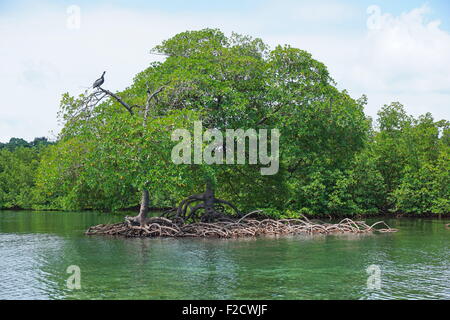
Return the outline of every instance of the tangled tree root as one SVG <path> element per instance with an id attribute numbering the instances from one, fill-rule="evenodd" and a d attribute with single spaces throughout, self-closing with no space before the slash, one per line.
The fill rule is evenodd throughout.
<path id="1" fill-rule="evenodd" d="M 230 214 L 226 212 L 226 208 L 231 209 L 232 211 L 232 215 L 239 218 L 241 215 L 239 211 L 235 205 L 227 201 L 216 198 L 214 190 L 210 182 L 207 182 L 206 189 L 204 193 L 193 195 L 183 200 L 176 210 L 170 210 L 165 212 L 162 216 L 173 221 L 196 222 L 201 222 L 210 223 L 217 220 L 229 218 Z"/>
<path id="2" fill-rule="evenodd" d="M 376 232 L 386 233 L 387 232 L 396 232 L 397 230 L 390 227 L 382 221 L 376 223 L 369 226 L 363 221 L 354 221 L 347 218 L 335 224 L 320 222 L 312 222 L 306 218 L 298 219 L 282 219 L 278 220 L 270 219 L 259 220 L 246 218 L 251 214 L 249 214 L 238 220 L 224 219 L 214 222 L 209 223 L 201 222 L 186 224 L 182 222 L 177 223 L 169 219 L 161 217 L 156 217 L 150 218 L 144 227 L 139 226 L 135 226 L 127 222 L 106 225 L 104 224 L 89 228 L 86 233 L 88 235 L 106 235 L 130 237 L 201 237 L 224 238 L 253 237 L 268 235 L 318 234 L 328 234 L 351 233 L 356 234 Z M 384 226 L 381 228 L 375 228 L 375 226 Z"/>

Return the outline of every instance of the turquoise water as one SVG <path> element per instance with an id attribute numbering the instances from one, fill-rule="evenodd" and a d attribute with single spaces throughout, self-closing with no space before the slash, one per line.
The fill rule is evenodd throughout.
<path id="1" fill-rule="evenodd" d="M 401 229 L 398 233 L 370 235 L 304 236 L 231 240 L 209 239 L 131 239 L 84 236 L 84 231 L 91 225 L 121 221 L 123 216 L 85 212 L 74 212 L 70 213 L 48 212 L 0 211 L 0 299 L 450 299 L 450 231 L 443 226 L 450 220 L 426 219 L 395 219 L 386 221 L 393 227 Z M 66 272 L 70 265 L 79 266 L 81 289 L 67 289 L 66 280 L 72 275 Z M 368 288 L 367 283 L 369 275 L 366 269 L 375 264 L 380 271 L 380 287 Z"/>

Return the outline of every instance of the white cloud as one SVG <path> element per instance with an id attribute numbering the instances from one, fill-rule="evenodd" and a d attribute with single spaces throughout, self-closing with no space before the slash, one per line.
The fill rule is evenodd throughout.
<path id="1" fill-rule="evenodd" d="M 440 21 L 426 21 L 427 14 L 431 11 L 427 5 L 404 13 L 396 17 L 387 13 L 378 15 L 376 26 L 370 28 L 361 43 L 359 52 L 354 63 L 350 65 L 347 84 L 356 91 L 372 93 L 373 98 L 380 104 L 388 103 L 393 100 L 398 100 L 406 105 L 408 110 L 416 114 L 430 111 L 437 117 L 449 119 L 450 103 L 450 35 L 440 28 Z"/>
<path id="2" fill-rule="evenodd" d="M 405 105 L 407 112 L 416 115 L 431 112 L 436 119 L 450 119 L 450 34 L 440 28 L 440 21 L 433 21 L 427 22 L 427 16 L 430 11 L 428 5 L 405 12 L 398 16 L 394 16 L 388 13 L 383 13 L 379 7 L 373 6 L 368 11 L 367 28 L 364 33 L 349 36 L 338 31 L 331 34 L 317 34 L 311 35 L 299 33 L 284 37 L 283 42 L 289 43 L 312 52 L 314 57 L 327 65 L 332 75 L 337 80 L 339 88 L 346 89 L 356 98 L 363 94 L 368 94 L 369 102 L 366 112 L 376 118 L 376 113 L 383 105 L 395 101 L 399 101 Z"/>
<path id="3" fill-rule="evenodd" d="M 360 12 L 348 5 L 340 5 L 330 2 L 328 8 L 317 5 L 303 5 L 287 2 L 279 6 L 272 2 L 256 10 L 253 16 L 231 13 L 170 13 L 146 10 L 136 11 L 107 7 L 85 10 L 81 7 L 81 28 L 73 30 L 66 27 L 68 15 L 65 8 L 49 7 L 11 16 L 0 15 L 0 88 L 2 99 L 0 106 L 0 141 L 8 140 L 12 136 L 32 139 L 37 136 L 49 135 L 50 130 L 58 131 L 56 117 L 61 93 L 68 91 L 73 94 L 78 94 L 91 84 L 103 71 L 107 71 L 107 87 L 113 90 L 119 90 L 129 85 L 134 75 L 158 57 L 149 54 L 149 50 L 155 45 L 178 32 L 207 27 L 218 27 L 227 32 L 235 31 L 263 38 L 271 45 L 288 43 L 311 52 L 315 58 L 325 63 L 341 88 L 347 88 L 355 98 L 366 92 L 369 99 L 368 113 L 373 116 L 382 105 L 397 100 L 405 104 L 408 111 L 417 115 L 429 111 L 439 118 L 450 118 L 450 35 L 441 29 L 438 21 L 426 22 L 429 7 L 424 6 L 396 16 L 378 11 L 374 24 L 369 23 L 370 29 L 364 25 L 350 34 L 348 30 L 333 28 L 318 29 L 313 33 L 306 27 L 312 22 L 339 23 L 340 19 L 353 19 L 359 15 L 366 15 L 365 11 Z"/>
<path id="4" fill-rule="evenodd" d="M 404 93 L 413 90 L 414 93 L 423 93 L 446 92 L 450 94 L 450 66 L 448 62 L 450 57 L 450 35 L 439 28 L 440 21 L 425 22 L 425 16 L 430 10 L 427 5 L 395 17 L 389 14 L 384 14 L 379 17 L 380 21 L 377 27 L 369 31 L 362 44 L 359 63 L 353 66 L 354 77 L 359 79 L 360 85 L 379 91 L 400 92 Z"/>

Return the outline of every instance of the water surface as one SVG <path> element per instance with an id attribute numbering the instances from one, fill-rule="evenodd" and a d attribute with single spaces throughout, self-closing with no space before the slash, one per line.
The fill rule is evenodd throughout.
<path id="1" fill-rule="evenodd" d="M 443 226 L 450 220 L 426 219 L 394 219 L 386 221 L 393 227 L 401 229 L 398 233 L 371 235 L 310 236 L 297 236 L 278 238 L 239 239 L 128 239 L 97 236 L 84 236 L 84 231 L 91 225 L 121 221 L 123 216 L 88 212 L 50 212 L 0 211 L 0 299 L 450 299 L 450 231 Z M 69 290 L 65 282 L 70 275 L 66 271 L 70 265 L 79 266 L 81 271 L 81 290 Z M 381 273 L 381 289 L 367 288 L 368 275 L 366 269 L 371 265 L 379 266 Z"/>

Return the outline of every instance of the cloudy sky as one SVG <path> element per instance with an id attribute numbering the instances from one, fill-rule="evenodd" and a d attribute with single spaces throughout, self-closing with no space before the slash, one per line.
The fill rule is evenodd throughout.
<path id="1" fill-rule="evenodd" d="M 257 0 L 199 1 L 20 1 L 0 0 L 0 142 L 6 142 L 12 137 L 21 137 L 30 140 L 38 136 L 56 137 L 59 130 L 56 116 L 62 92 L 69 92 L 74 95 L 83 92 L 103 71 L 107 70 L 107 87 L 117 91 L 129 85 L 133 76 L 159 57 L 149 54 L 149 50 L 161 41 L 179 32 L 209 27 L 220 28 L 227 34 L 233 31 L 262 38 L 272 47 L 278 44 L 289 44 L 311 52 L 315 58 L 325 63 L 341 89 L 347 89 L 355 99 L 365 93 L 368 97 L 367 115 L 375 116 L 381 105 L 396 101 L 403 103 L 410 114 L 417 115 L 430 112 L 438 119 L 450 119 L 450 1 L 383 0 L 331 1 Z"/>

